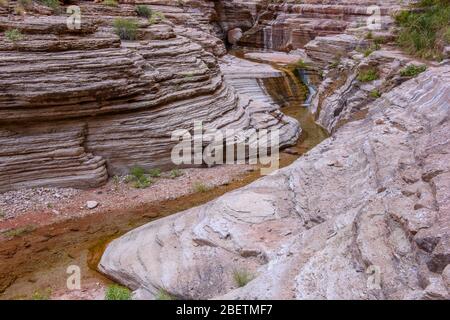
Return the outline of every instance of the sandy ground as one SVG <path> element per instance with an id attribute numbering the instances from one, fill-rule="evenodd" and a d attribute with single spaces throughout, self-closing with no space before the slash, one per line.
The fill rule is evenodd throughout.
<path id="1" fill-rule="evenodd" d="M 118 177 L 110 179 L 107 184 L 101 187 L 87 190 L 52 188 L 37 188 L 6 192 L 0 195 L 0 234 L 4 237 L 12 233 L 11 231 L 17 228 L 31 228 L 71 218 L 81 217 L 105 210 L 115 210 L 124 205 L 132 203 L 134 205 L 145 204 L 150 202 L 177 198 L 201 190 L 227 184 L 240 175 L 253 170 L 253 166 L 245 165 L 224 165 L 211 168 L 197 168 L 180 170 L 182 176 L 174 178 L 169 177 L 169 172 L 162 173 L 159 178 L 150 178 L 154 181 L 149 187 L 142 189 L 135 188 L 132 182 L 126 183 L 126 177 Z M 98 203 L 97 207 L 91 210 L 87 206 L 87 201 L 94 201 Z"/>
<path id="2" fill-rule="evenodd" d="M 255 172 L 256 167 L 248 165 L 224 165 L 211 168 L 180 169 L 181 176 L 175 178 L 170 176 L 169 172 L 162 173 L 159 178 L 152 178 L 153 182 L 149 187 L 142 189 L 135 188 L 132 182 L 127 182 L 126 177 L 118 177 L 112 178 L 102 187 L 86 190 L 51 188 L 39 188 L 13 191 L 0 194 L 0 249 L 7 250 L 9 243 L 16 238 L 18 242 L 24 236 L 33 236 L 35 230 L 46 228 L 52 228 L 57 224 L 66 221 L 70 222 L 79 218 L 99 216 L 101 220 L 109 216 L 114 220 L 117 212 L 125 211 L 130 207 L 144 206 L 161 201 L 181 198 L 196 193 L 204 193 L 217 187 L 230 185 L 234 181 L 239 181 L 245 177 L 251 172 Z M 13 295 L 8 294 L 2 298 L 34 299 L 33 294 L 39 298 L 79 300 L 84 299 L 92 300 L 103 299 L 109 280 L 100 278 L 94 271 L 83 271 L 88 273 L 83 279 L 83 290 L 67 291 L 60 285 L 50 293 L 46 293 L 45 289 L 50 282 L 63 282 L 66 273 L 59 264 L 52 267 L 41 269 L 35 274 L 26 275 L 22 280 L 14 283 L 12 287 Z M 87 207 L 87 201 L 96 201 L 99 205 L 92 210 Z M 83 251 L 83 255 L 80 259 L 86 266 L 88 258 Z"/>

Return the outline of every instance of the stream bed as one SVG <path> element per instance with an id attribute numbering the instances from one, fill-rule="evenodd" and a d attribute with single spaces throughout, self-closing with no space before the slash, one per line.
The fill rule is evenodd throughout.
<path id="1" fill-rule="evenodd" d="M 38 228 L 26 234 L 0 242 L 0 299 L 61 298 L 68 290 L 66 286 L 68 266 L 75 265 L 81 269 L 81 284 L 84 291 L 95 290 L 111 282 L 96 270 L 98 262 L 107 244 L 112 240 L 133 229 L 157 219 L 206 203 L 228 192 L 246 185 L 260 178 L 260 170 L 254 170 L 239 177 L 229 184 L 217 187 L 202 193 L 194 193 L 174 199 L 155 202 L 133 207 L 126 211 L 94 214 L 79 218 L 67 220 Z M 303 131 L 299 141 L 286 152 L 280 152 L 280 167 L 288 166 L 303 154 L 313 148 L 327 137 L 326 131 L 315 123 L 313 116 L 305 106 L 308 90 L 294 69 L 286 67 L 273 65 L 279 70 L 283 71 L 285 76 L 261 80 L 260 84 L 276 103 L 280 105 L 283 112 L 299 121 Z M 79 298 L 87 298 L 82 294 Z"/>

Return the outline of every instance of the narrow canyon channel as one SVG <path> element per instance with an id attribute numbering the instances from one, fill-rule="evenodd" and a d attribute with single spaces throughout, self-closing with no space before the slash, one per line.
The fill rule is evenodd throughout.
<path id="1" fill-rule="evenodd" d="M 260 177 L 260 170 L 252 170 L 241 175 L 228 184 L 216 187 L 204 193 L 198 192 L 173 199 L 137 205 L 130 204 L 130 209 L 124 212 L 102 212 L 67 220 L 36 228 L 30 232 L 3 241 L 0 251 L 0 299 L 24 299 L 31 298 L 35 295 L 48 294 L 52 297 L 63 298 L 68 294 L 66 285 L 68 266 L 75 265 L 80 267 L 82 277 L 81 284 L 84 291 L 91 291 L 99 290 L 111 281 L 97 271 L 97 264 L 107 244 L 112 240 L 135 228 L 152 221 L 208 202 L 230 191 L 246 185 Z M 308 87 L 302 82 L 299 70 L 295 70 L 296 66 L 282 66 L 272 63 L 272 67 L 283 72 L 284 77 L 257 79 L 258 83 L 266 94 L 281 107 L 283 113 L 296 119 L 300 122 L 302 133 L 296 145 L 280 153 L 280 167 L 288 166 L 303 154 L 313 148 L 327 137 L 326 131 L 315 123 L 313 116 L 305 105 L 308 94 Z M 93 297 L 81 292 L 79 298 Z M 232 52 L 237 57 L 242 58 L 242 53 Z"/>

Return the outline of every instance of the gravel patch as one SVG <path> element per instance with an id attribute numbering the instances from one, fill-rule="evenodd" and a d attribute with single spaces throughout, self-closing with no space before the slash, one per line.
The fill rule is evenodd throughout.
<path id="1" fill-rule="evenodd" d="M 145 175 L 151 182 L 143 188 L 136 188 L 134 180 L 128 176 L 114 176 L 103 187 L 85 190 L 79 190 L 71 188 L 37 188 L 12 191 L 0 194 L 0 222 L 30 213 L 50 213 L 53 217 L 66 218 L 77 216 L 83 216 L 107 208 L 113 209 L 127 203 L 148 203 L 154 201 L 173 199 L 189 194 L 199 192 L 208 192 L 209 189 L 232 182 L 235 178 L 255 169 L 252 165 L 223 165 L 210 168 L 194 168 L 178 170 L 175 176 L 173 171 L 164 172 L 158 177 L 151 177 L 147 174 Z M 92 202 L 97 204 L 89 207 Z"/>
<path id="2" fill-rule="evenodd" d="M 21 214 L 30 211 L 46 209 L 51 209 L 52 207 L 75 197 L 81 190 L 70 188 L 50 188 L 38 187 L 40 188 L 25 189 L 14 191 L 5 192 L 0 194 L 0 220 L 4 220 L 16 217 Z"/>

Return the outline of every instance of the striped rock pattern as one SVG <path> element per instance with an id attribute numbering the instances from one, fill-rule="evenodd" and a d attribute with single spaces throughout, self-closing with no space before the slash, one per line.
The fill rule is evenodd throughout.
<path id="1" fill-rule="evenodd" d="M 153 298 L 161 289 L 178 298 L 279 299 L 449 299 L 448 284 L 450 201 L 449 197 L 450 165 L 450 66 L 429 69 L 417 78 L 404 83 L 371 104 L 366 118 L 348 123 L 337 130 L 333 136 L 291 165 L 242 189 L 229 193 L 209 203 L 148 224 L 130 232 L 110 244 L 102 258 L 99 267 L 104 273 L 135 290 L 135 298 Z M 253 280 L 240 289 L 233 279 L 236 274 L 250 274 Z"/>
<path id="2" fill-rule="evenodd" d="M 171 141 L 171 133 L 177 129 L 192 129 L 194 120 L 203 121 L 206 128 L 232 128 L 250 132 L 254 129 L 273 129 L 290 127 L 281 135 L 281 146 L 293 144 L 300 133 L 298 123 L 282 114 L 271 104 L 253 103 L 248 97 L 240 96 L 224 80 L 215 55 L 224 54 L 223 44 L 214 36 L 204 37 L 203 25 L 176 26 L 168 18 L 159 24 L 151 26 L 146 19 L 139 19 L 138 41 L 122 42 L 112 31 L 111 24 L 121 8 L 110 8 L 108 15 L 101 14 L 106 6 L 82 2 L 83 18 L 82 29 L 74 31 L 67 29 L 65 16 L 28 16 L 23 19 L 12 19 L 4 15 L 0 15 L 0 37 L 4 36 L 3 32 L 11 27 L 22 29 L 23 39 L 16 41 L 3 41 L 0 45 L 0 146 L 0 191 L 37 186 L 54 186 L 91 187 L 104 183 L 109 175 L 124 174 L 133 166 L 168 168 L 172 165 L 169 153 L 176 142 Z M 135 15 L 132 5 L 125 5 L 124 14 Z M 188 27 L 199 31 L 187 38 Z"/>

